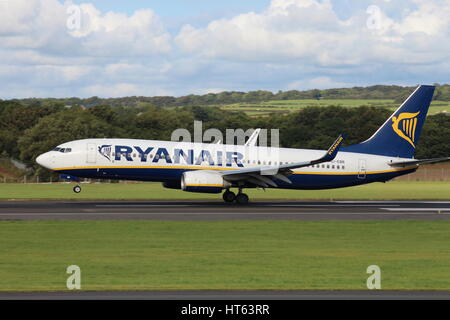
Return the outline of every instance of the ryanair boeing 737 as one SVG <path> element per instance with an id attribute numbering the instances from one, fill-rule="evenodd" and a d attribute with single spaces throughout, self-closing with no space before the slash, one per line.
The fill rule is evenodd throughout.
<path id="1" fill-rule="evenodd" d="M 223 201 L 244 204 L 250 200 L 242 191 L 246 188 L 326 189 L 354 186 L 375 182 L 385 182 L 399 176 L 415 172 L 421 164 L 435 163 L 449 161 L 450 158 L 427 159 L 421 160 L 414 159 L 415 149 L 436 87 L 423 85 L 417 88 L 408 98 L 366 142 L 341 148 L 344 137 L 340 136 L 327 151 L 300 149 L 274 148 L 256 146 L 252 143 L 243 145 L 210 144 L 128 139 L 90 139 L 67 142 L 39 156 L 36 160 L 40 165 L 64 175 L 70 179 L 84 178 L 129 180 L 162 182 L 164 187 L 179 189 L 189 192 L 212 193 L 223 193 Z M 73 190 L 80 193 L 81 189 L 77 184 Z M 238 188 L 238 193 L 231 192 L 231 188 Z"/>

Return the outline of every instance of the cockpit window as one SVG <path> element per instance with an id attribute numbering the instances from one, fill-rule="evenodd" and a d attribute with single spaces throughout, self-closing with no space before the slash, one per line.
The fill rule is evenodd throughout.
<path id="1" fill-rule="evenodd" d="M 72 149 L 70 148 L 63 148 L 57 147 L 52 150 L 53 151 L 64 153 L 68 153 L 72 151 Z"/>

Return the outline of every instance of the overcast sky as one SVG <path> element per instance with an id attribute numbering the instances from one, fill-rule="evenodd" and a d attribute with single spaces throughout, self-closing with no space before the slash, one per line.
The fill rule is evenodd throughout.
<path id="1" fill-rule="evenodd" d="M 421 83 L 450 83 L 450 0 L 215 0 L 97 0 L 75 1 L 41 0 L 0 0 L 0 98 L 96 96 L 107 97 L 201 94 L 229 90 L 247 91 L 263 89 L 275 92 L 279 90 L 344 87 L 384 84 L 415 85 Z"/>

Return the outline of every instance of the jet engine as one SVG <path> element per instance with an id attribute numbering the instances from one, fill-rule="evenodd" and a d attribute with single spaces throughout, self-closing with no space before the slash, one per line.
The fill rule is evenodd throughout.
<path id="1" fill-rule="evenodd" d="M 223 189 L 231 186 L 231 184 L 224 180 L 221 174 L 217 172 L 201 170 L 199 171 L 189 171 L 184 173 L 181 178 L 181 189 L 188 192 L 211 193 L 221 193 Z"/>

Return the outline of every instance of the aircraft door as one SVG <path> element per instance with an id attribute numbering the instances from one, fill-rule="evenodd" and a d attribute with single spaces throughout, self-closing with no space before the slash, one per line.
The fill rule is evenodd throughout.
<path id="1" fill-rule="evenodd" d="M 365 179 L 366 177 L 366 160 L 360 159 L 359 161 L 358 178 L 359 179 Z"/>
<path id="2" fill-rule="evenodd" d="M 88 143 L 87 146 L 87 157 L 86 162 L 89 163 L 96 163 L 97 147 L 95 143 Z"/>

